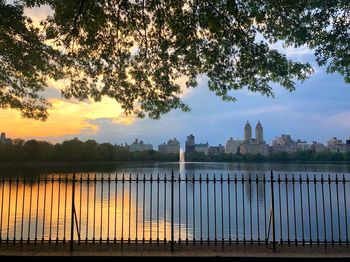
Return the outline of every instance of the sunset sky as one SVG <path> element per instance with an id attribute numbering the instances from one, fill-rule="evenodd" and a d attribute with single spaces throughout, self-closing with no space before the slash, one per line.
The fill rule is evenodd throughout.
<path id="1" fill-rule="evenodd" d="M 8 137 L 13 138 L 48 140 L 54 142 L 58 142 L 76 137 L 82 140 L 93 139 L 99 142 L 124 143 L 131 143 L 136 137 L 156 146 L 174 137 L 178 139 L 183 147 L 187 135 L 191 133 L 196 136 L 196 142 L 208 142 L 212 145 L 225 143 L 229 137 L 243 138 L 243 126 L 248 119 L 252 125 L 253 131 L 258 120 L 262 122 L 266 142 L 270 143 L 274 137 L 284 134 L 290 134 L 293 139 L 301 139 L 310 142 L 314 140 L 325 143 L 329 139 L 334 136 L 344 140 L 350 136 L 350 86 L 344 83 L 342 76 L 338 74 L 326 74 L 325 69 L 316 66 L 313 52 L 307 48 L 289 49 L 281 51 L 287 54 L 288 58 L 298 61 L 308 61 L 314 66 L 315 72 L 311 77 L 303 83 L 297 83 L 297 90 L 291 93 L 275 85 L 275 98 L 269 98 L 243 90 L 233 94 L 238 98 L 235 103 L 224 102 L 208 90 L 206 76 L 199 78 L 199 87 L 183 94 L 183 101 L 191 106 L 192 111 L 187 113 L 177 110 L 164 115 L 160 120 L 142 119 L 124 115 L 119 105 L 111 99 L 104 99 L 101 103 L 69 101 L 62 98 L 59 90 L 65 85 L 65 81 L 55 82 L 50 82 L 50 87 L 45 94 L 52 104 L 47 122 L 20 118 L 19 112 L 12 110 L 0 110 L 1 131 L 6 133 Z M 43 8 L 26 11 L 36 21 L 45 17 L 49 10 Z M 274 45 L 277 49 L 282 50 L 281 45 Z"/>

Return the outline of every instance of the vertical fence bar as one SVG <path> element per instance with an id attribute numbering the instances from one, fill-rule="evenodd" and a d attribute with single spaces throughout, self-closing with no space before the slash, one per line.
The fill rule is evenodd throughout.
<path id="1" fill-rule="evenodd" d="M 61 194 L 60 196 L 61 186 L 61 174 L 59 174 L 58 183 L 58 198 L 57 202 L 58 200 L 57 207 L 57 220 L 56 231 L 57 229 L 56 234 L 56 244 L 58 244 L 59 238 L 59 233 L 60 217 L 60 202 Z"/>
<path id="2" fill-rule="evenodd" d="M 214 244 L 217 245 L 217 216 L 216 212 L 217 213 L 216 196 L 216 176 L 214 173 L 213 183 L 214 191 L 213 189 L 214 199 Z"/>
<path id="3" fill-rule="evenodd" d="M 279 173 L 278 176 L 278 190 L 279 206 L 279 225 L 280 229 L 279 227 L 280 235 L 280 244 L 283 245 L 283 232 L 282 215 L 282 207 L 281 190 L 281 178 Z"/>
<path id="4" fill-rule="evenodd" d="M 32 193 L 33 183 L 33 179 L 31 176 L 30 183 L 30 199 L 29 204 L 28 221 L 28 237 L 27 242 L 29 245 L 30 241 L 30 238 L 31 224 L 32 202 Z M 0 241 L 1 243 L 1 238 Z M 1 227 L 0 229 L 1 231 Z"/>
<path id="5" fill-rule="evenodd" d="M 94 245 L 95 241 L 96 224 L 96 203 L 97 187 L 97 177 L 95 172 L 94 179 L 94 195 L 93 212 L 93 237 L 92 242 Z"/>
<path id="6" fill-rule="evenodd" d="M 200 245 L 204 244 L 203 243 L 203 231 L 202 214 L 202 177 L 200 173 L 199 183 L 200 195 Z"/>
<path id="7" fill-rule="evenodd" d="M 101 196 L 100 205 L 100 246 L 102 243 L 102 236 L 103 220 L 103 188 L 104 178 L 103 173 L 100 181 L 101 183 L 101 191 L 100 191 L 101 193 L 100 198 Z"/>
<path id="8" fill-rule="evenodd" d="M 110 228 L 110 189 L 111 177 L 109 173 L 108 180 L 108 205 L 107 209 L 108 214 L 107 223 L 107 244 L 109 244 L 109 240 Z"/>
<path id="9" fill-rule="evenodd" d="M 324 239 L 325 249 L 327 245 L 327 237 L 326 224 L 326 220 L 325 205 L 324 188 L 324 182 L 323 173 L 321 176 L 321 181 L 322 197 L 322 203 L 323 219 Z"/>
<path id="10" fill-rule="evenodd" d="M 121 224 L 122 228 L 121 235 L 121 247 L 123 247 L 124 239 L 124 204 L 125 200 L 124 193 L 125 195 L 124 189 L 125 191 L 124 187 L 125 181 L 124 173 L 122 176 L 122 198 L 121 196 L 122 204 L 122 219 L 121 217 L 122 221 Z"/>
<path id="11" fill-rule="evenodd" d="M 167 195 L 166 187 L 167 181 L 167 176 L 165 172 L 164 181 L 164 245 L 166 245 L 166 227 L 167 229 L 166 224 L 166 211 Z"/>
<path id="12" fill-rule="evenodd" d="M 331 224 L 331 241 L 333 247 L 334 245 L 334 232 L 333 215 L 333 208 L 332 203 L 333 205 L 332 197 L 331 182 L 330 175 L 328 175 L 328 184 L 329 198 L 330 214 L 331 222 L 330 220 Z"/>
<path id="13" fill-rule="evenodd" d="M 115 197 L 114 206 L 115 210 L 114 215 L 114 244 L 116 244 L 117 240 L 117 212 L 118 194 L 118 175 L 116 172 L 115 181 Z M 138 174 L 137 176 L 137 188 L 138 186 Z M 136 240 L 137 238 L 137 232 L 136 234 Z M 137 212 L 137 209 L 136 210 Z"/>
<path id="14" fill-rule="evenodd" d="M 19 178 L 17 174 L 16 181 L 16 185 L 15 202 L 15 206 L 14 223 L 14 231 L 13 244 L 17 243 L 16 242 L 16 228 L 17 222 L 16 224 L 17 220 L 17 212 L 18 198 L 18 194 Z"/>
<path id="15" fill-rule="evenodd" d="M 0 246 L 2 242 L 2 233 L 3 217 L 3 212 L 4 198 L 5 184 L 5 180 L 3 176 L 2 179 L 2 191 L 1 195 L 2 193 L 1 204 L 1 212 L 0 216 L 1 214 L 0 221 Z"/>
<path id="16" fill-rule="evenodd" d="M 138 193 L 139 189 L 138 191 L 139 183 L 139 177 L 137 173 L 136 176 L 136 210 L 135 227 L 136 233 L 135 231 L 135 236 L 136 246 L 138 242 L 138 202 L 139 198 Z"/>
<path id="17" fill-rule="evenodd" d="M 188 179 L 187 172 L 185 178 L 186 193 L 186 197 L 185 201 L 186 205 L 186 245 L 188 245 Z"/>
<path id="18" fill-rule="evenodd" d="M 307 196 L 308 210 L 309 226 L 309 237 L 310 245 L 312 245 L 312 236 L 311 219 L 311 215 L 310 198 L 310 185 L 309 176 L 307 173 Z"/>
<path id="19" fill-rule="evenodd" d="M 64 231 L 63 242 L 65 245 L 66 241 L 66 230 L 67 214 L 67 194 L 68 188 L 67 190 L 68 184 L 68 174 L 66 174 L 65 179 L 65 195 L 64 212 Z"/>
<path id="20" fill-rule="evenodd" d="M 174 251 L 174 173 L 172 169 L 171 182 L 171 251 Z"/>
<path id="21" fill-rule="evenodd" d="M 86 209 L 86 233 L 85 244 L 89 243 L 88 242 L 88 238 L 89 236 L 88 234 L 89 230 L 88 232 L 89 226 L 89 206 L 90 208 L 89 197 L 90 181 L 90 174 L 88 174 L 87 179 L 86 192 L 87 196 Z"/>
<path id="22" fill-rule="evenodd" d="M 160 198 L 159 200 L 160 196 L 159 191 L 160 187 L 160 183 L 159 172 L 157 175 L 157 245 L 159 245 L 159 206 Z"/>
<path id="23" fill-rule="evenodd" d="M 223 202 L 223 178 L 222 173 L 220 178 L 221 192 L 221 229 L 222 233 L 221 231 L 222 237 L 222 245 L 224 245 L 224 214 L 223 205 L 224 207 Z"/>
<path id="24" fill-rule="evenodd" d="M 342 242 L 341 238 L 341 234 L 340 217 L 340 213 L 339 200 L 339 196 L 338 181 L 339 183 L 338 179 L 338 175 L 336 173 L 336 191 L 337 207 L 337 212 L 338 228 L 338 234 L 339 244 L 340 246 Z"/>
<path id="25" fill-rule="evenodd" d="M 206 180 L 206 188 L 207 204 L 207 243 L 209 246 L 210 242 L 210 225 L 209 208 L 209 180 L 208 175 L 207 173 Z"/>
<path id="26" fill-rule="evenodd" d="M 8 213 L 7 230 L 6 243 L 7 245 L 9 241 L 9 237 L 10 221 L 11 205 L 11 197 L 12 181 L 12 177 L 10 177 L 9 184 L 9 194 L 8 209 Z"/>
<path id="27" fill-rule="evenodd" d="M 45 173 L 44 182 L 44 200 L 43 209 L 43 213 L 42 220 L 43 218 L 42 229 L 42 244 L 44 244 L 45 227 L 46 207 L 46 197 L 47 193 L 46 195 L 47 187 L 47 176 Z"/>
<path id="28" fill-rule="evenodd" d="M 83 192 L 82 191 L 83 183 L 82 174 L 80 174 L 79 193 L 79 226 L 78 230 L 80 233 L 81 227 L 82 218 L 81 220 L 82 211 L 82 196 Z M 80 235 L 78 239 L 78 243 L 79 245 L 81 244 L 81 240 Z"/>
<path id="29" fill-rule="evenodd" d="M 25 208 L 24 210 L 25 200 L 25 189 L 26 179 L 24 176 L 23 181 L 23 188 L 22 203 L 21 220 L 21 225 L 20 242 L 21 246 L 23 242 L 23 235 L 24 219 L 24 214 Z"/>
<path id="30" fill-rule="evenodd" d="M 195 246 L 195 234 L 196 230 L 195 225 L 195 180 L 194 176 L 195 176 L 193 173 L 192 182 L 192 202 L 193 218 L 193 243 Z"/>
<path id="31" fill-rule="evenodd" d="M 227 176 L 227 182 L 228 198 L 228 216 L 229 222 L 228 220 L 229 224 L 229 245 L 233 244 L 232 243 L 231 230 L 231 194 L 230 190 L 231 190 L 230 186 L 230 182 L 229 173 Z"/>
<path id="32" fill-rule="evenodd" d="M 286 173 L 285 178 L 285 187 L 286 203 L 286 211 L 287 217 L 286 215 L 287 219 L 287 239 L 288 245 L 289 247 L 291 243 L 290 234 L 290 228 L 289 211 L 289 201 L 288 184 L 289 181 Z"/>
<path id="33" fill-rule="evenodd" d="M 179 172 L 178 181 L 178 198 L 179 196 L 178 201 L 179 203 L 178 204 L 179 220 L 178 224 L 179 224 L 178 228 L 179 232 L 179 245 L 181 245 L 181 177 Z"/>
<path id="34" fill-rule="evenodd" d="M 297 229 L 296 212 L 296 206 L 295 189 L 295 180 L 294 173 L 292 177 L 293 195 L 293 206 L 294 222 L 294 231 L 295 241 L 295 245 L 299 244 L 298 243 L 297 236 Z"/>
<path id="35" fill-rule="evenodd" d="M 150 245 L 152 245 L 152 221 L 153 223 L 152 218 L 152 210 L 153 194 L 153 175 L 151 172 L 150 183 L 150 213 L 149 217 L 151 218 L 149 218 L 150 222 L 149 220 L 150 235 L 149 242 L 150 240 Z"/>
<path id="36" fill-rule="evenodd" d="M 343 186 L 343 190 L 344 206 L 344 214 L 345 218 L 346 234 L 346 245 L 349 245 L 348 230 L 348 226 L 347 209 L 347 203 L 346 199 L 347 199 L 346 193 L 346 189 L 345 185 L 346 181 L 345 182 L 345 177 L 343 174 L 343 180 L 342 178 Z"/>
<path id="37" fill-rule="evenodd" d="M 303 197 L 302 182 L 303 182 L 301 176 L 302 175 L 299 175 L 299 179 L 300 195 L 300 200 L 301 216 L 302 233 L 302 245 L 305 246 L 305 241 L 304 224 L 304 214 L 303 201 L 304 201 Z"/>
<path id="38" fill-rule="evenodd" d="M 251 174 L 249 174 L 249 207 L 250 223 L 250 240 L 252 246 L 253 244 L 253 228 L 252 211 L 252 185 Z"/>
<path id="39" fill-rule="evenodd" d="M 243 245 L 247 244 L 246 243 L 246 221 L 245 221 L 246 219 L 245 214 L 246 216 L 245 211 L 246 213 L 245 208 L 245 186 L 244 188 L 245 182 L 244 175 L 242 174 L 241 180 L 242 196 L 242 203 L 243 207 L 242 212 L 243 218 L 242 216 L 243 222 Z"/>
<path id="40" fill-rule="evenodd" d="M 53 194 L 54 180 L 54 176 L 52 176 L 51 181 L 51 191 L 50 208 L 50 221 L 49 238 L 49 244 L 51 244 L 52 234 L 52 221 L 53 205 Z"/>
<path id="41" fill-rule="evenodd" d="M 264 172 L 263 177 L 263 184 L 264 200 L 264 227 L 265 239 L 265 243 L 266 247 L 268 245 L 268 241 L 267 218 L 267 212 L 266 195 L 266 175 Z"/>
<path id="42" fill-rule="evenodd" d="M 131 238 L 131 211 L 132 203 L 131 199 L 132 189 L 132 184 L 131 186 L 132 181 L 131 174 L 129 176 L 129 217 L 128 226 L 129 226 L 128 231 L 128 235 L 129 235 L 128 239 L 128 243 L 130 246 Z"/>
<path id="43" fill-rule="evenodd" d="M 317 243 L 318 247 L 320 245 L 319 228 L 319 223 L 318 212 L 318 208 L 317 191 L 317 184 L 316 175 L 314 174 L 313 182 L 314 186 L 314 190 L 315 204 L 315 208 L 316 224 L 316 231 Z"/>
<path id="44" fill-rule="evenodd" d="M 238 200 L 237 183 L 237 177 L 236 173 L 234 178 L 235 188 L 235 218 L 236 234 L 236 244 L 237 246 L 239 242 L 238 225 Z"/>
<path id="45" fill-rule="evenodd" d="M 258 240 L 257 238 L 258 244 L 259 246 L 260 244 L 260 215 L 259 198 L 259 183 L 258 174 L 256 174 L 256 200 L 257 222 L 257 234 Z"/>
<path id="46" fill-rule="evenodd" d="M 70 251 L 73 251 L 74 232 L 74 222 L 75 204 L 75 173 L 73 173 L 72 184 L 72 198 L 71 215 L 71 227 L 70 244 Z"/>
<path id="47" fill-rule="evenodd" d="M 276 247 L 275 224 L 275 214 L 274 197 L 274 182 L 273 171 L 271 170 L 270 182 L 271 184 L 271 208 L 272 226 L 272 238 L 273 252 L 276 252 Z"/>

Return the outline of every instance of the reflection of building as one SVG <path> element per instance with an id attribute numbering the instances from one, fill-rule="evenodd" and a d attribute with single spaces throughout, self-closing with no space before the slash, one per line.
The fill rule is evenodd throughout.
<path id="1" fill-rule="evenodd" d="M 178 142 L 176 138 L 172 138 L 174 139 L 168 141 L 167 144 L 158 145 L 158 151 L 162 153 L 169 153 L 178 154 L 180 150 L 180 145 L 179 140 Z"/>
<path id="2" fill-rule="evenodd" d="M 142 140 L 138 141 L 138 139 L 134 139 L 136 140 L 129 146 L 131 152 L 142 151 L 148 151 L 153 150 L 153 146 L 150 144 L 144 144 L 144 142 Z"/>
<path id="3" fill-rule="evenodd" d="M 194 152 L 195 138 L 191 133 L 188 137 L 187 135 L 187 139 L 185 143 L 185 152 L 188 153 L 192 153 Z"/>
<path id="4" fill-rule="evenodd" d="M 11 144 L 12 140 L 11 142 L 11 139 L 7 138 L 6 137 L 5 133 L 1 133 L 0 139 L 0 143 L 3 144 Z"/>
<path id="5" fill-rule="evenodd" d="M 225 153 L 225 147 L 220 144 L 217 146 L 210 146 L 208 150 L 208 153 L 212 155 L 216 155 Z"/>
<path id="6" fill-rule="evenodd" d="M 250 125 L 248 121 L 247 122 L 244 128 L 244 140 L 241 146 L 240 151 L 242 154 L 255 154 L 268 155 L 269 151 L 269 147 L 265 142 L 263 139 L 263 128 L 259 120 L 255 130 L 256 138 L 252 140 L 252 130 Z"/>
<path id="7" fill-rule="evenodd" d="M 226 143 L 225 149 L 225 153 L 228 154 L 237 154 L 239 152 L 241 144 L 242 144 L 242 141 L 240 140 L 233 140 L 232 136 Z"/>

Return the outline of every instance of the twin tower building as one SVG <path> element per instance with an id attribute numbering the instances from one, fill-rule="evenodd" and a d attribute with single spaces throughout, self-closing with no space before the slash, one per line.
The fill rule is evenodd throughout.
<path id="1" fill-rule="evenodd" d="M 241 143 L 240 152 L 242 154 L 255 154 L 268 155 L 269 153 L 269 145 L 265 143 L 264 139 L 263 138 L 263 128 L 259 120 L 258 122 L 255 129 L 255 139 L 252 138 L 252 129 L 250 124 L 247 120 L 247 122 L 244 128 L 244 140 L 242 144 Z"/>
<path id="2" fill-rule="evenodd" d="M 243 141 L 239 140 L 233 140 L 232 136 L 228 141 L 227 140 L 225 151 L 226 153 L 230 153 L 235 154 L 239 152 L 239 153 L 244 154 L 255 154 L 268 155 L 269 153 L 269 145 L 265 143 L 263 136 L 263 128 L 259 120 L 258 122 L 255 129 L 255 138 L 256 139 L 252 138 L 252 129 L 250 124 L 247 120 L 247 122 L 244 128 L 244 139 Z"/>

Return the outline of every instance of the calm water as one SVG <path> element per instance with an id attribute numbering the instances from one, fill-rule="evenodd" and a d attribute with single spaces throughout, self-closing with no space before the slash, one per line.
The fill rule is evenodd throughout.
<path id="1" fill-rule="evenodd" d="M 181 183 L 176 183 L 174 188 L 175 224 L 175 238 L 218 239 L 272 239 L 269 229 L 271 205 L 271 188 L 269 183 L 255 182 L 257 177 L 260 181 L 273 170 L 276 178 L 280 175 L 289 179 L 294 175 L 296 179 L 324 175 L 333 178 L 337 175 L 350 179 L 350 165 L 321 164 L 213 163 L 102 163 L 98 164 L 52 164 L 44 166 L 37 164 L 1 166 L 0 171 L 1 176 L 6 178 L 20 176 L 21 179 L 17 185 L 16 181 L 1 183 L 0 200 L 1 198 L 0 215 L 1 239 L 23 238 L 52 239 L 69 239 L 72 199 L 72 184 L 49 180 L 55 178 L 69 176 L 76 172 L 78 180 L 75 190 L 75 206 L 81 239 L 129 239 L 158 239 L 170 238 L 171 184 L 163 180 L 166 173 L 168 179 L 173 169 L 177 179 L 181 178 Z M 276 238 L 291 239 L 340 239 L 345 240 L 349 233 L 348 227 L 350 195 L 349 183 L 344 184 L 299 183 L 297 179 L 295 184 L 282 182 L 274 187 L 275 194 Z M 193 183 L 191 179 L 199 179 L 200 175 L 218 179 L 217 183 Z M 160 182 L 129 183 L 128 178 L 150 179 L 152 173 L 153 180 L 160 176 Z M 236 174 L 239 183 L 227 183 L 226 178 L 234 179 Z M 96 173 L 97 182 L 79 181 L 80 177 L 84 179 L 93 179 Z M 189 180 L 185 184 L 186 173 Z M 125 183 L 121 181 L 124 173 Z M 249 176 L 254 180 L 249 183 Z M 220 182 L 221 173 L 224 180 Z M 111 182 L 106 181 L 110 175 Z M 48 180 L 44 183 L 45 174 Z M 21 181 L 26 176 L 26 182 Z M 103 175 L 104 181 L 100 181 Z"/>

